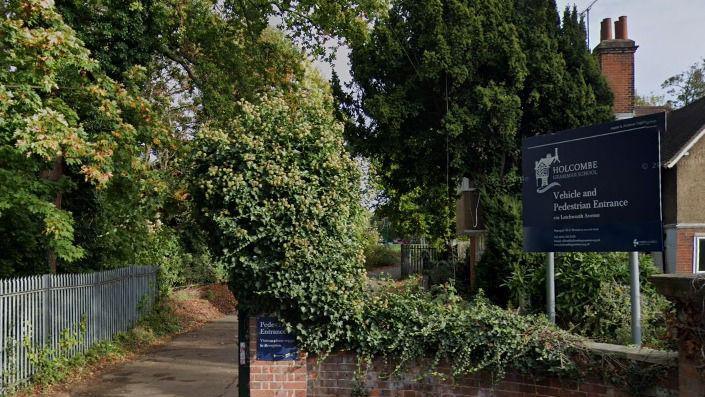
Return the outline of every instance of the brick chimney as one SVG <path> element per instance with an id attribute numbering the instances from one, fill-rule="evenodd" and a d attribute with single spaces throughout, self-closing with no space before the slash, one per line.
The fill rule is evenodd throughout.
<path id="1" fill-rule="evenodd" d="M 635 76 L 634 55 L 638 47 L 633 40 L 628 38 L 627 16 L 620 16 L 618 21 L 614 22 L 615 37 L 612 36 L 612 18 L 605 18 L 601 23 L 601 41 L 594 49 L 600 68 L 608 83 L 614 95 L 613 113 L 617 119 L 634 117 L 635 107 Z"/>

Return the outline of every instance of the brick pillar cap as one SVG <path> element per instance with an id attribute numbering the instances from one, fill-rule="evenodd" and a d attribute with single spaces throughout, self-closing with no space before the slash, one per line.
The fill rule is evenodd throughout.
<path id="1" fill-rule="evenodd" d="M 660 293 L 670 300 L 693 300 L 705 298 L 705 277 L 697 274 L 683 274 L 677 273 L 675 274 L 662 274 L 651 276 L 649 279 L 654 285 L 659 293 Z"/>
<path id="2" fill-rule="evenodd" d="M 593 51 L 597 53 L 604 52 L 635 52 L 638 47 L 634 40 L 628 39 L 613 39 L 611 40 L 606 40 L 602 41 L 595 47 Z"/>

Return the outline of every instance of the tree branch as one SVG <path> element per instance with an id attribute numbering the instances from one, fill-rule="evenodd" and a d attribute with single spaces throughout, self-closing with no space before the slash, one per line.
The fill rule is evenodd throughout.
<path id="1" fill-rule="evenodd" d="M 200 80 L 196 76 L 189 62 L 185 57 L 178 55 L 169 49 L 164 47 L 162 51 L 163 55 L 167 57 L 167 58 L 181 66 L 187 74 L 191 80 L 198 84 Z"/>

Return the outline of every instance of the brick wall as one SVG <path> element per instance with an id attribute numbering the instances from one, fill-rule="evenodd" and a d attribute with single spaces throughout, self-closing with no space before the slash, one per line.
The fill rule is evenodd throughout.
<path id="1" fill-rule="evenodd" d="M 505 397 L 547 396 L 568 397 L 617 397 L 630 395 L 598 381 L 585 381 L 581 384 L 571 380 L 546 379 L 535 380 L 525 376 L 514 374 L 507 375 L 502 382 L 496 384 L 488 374 L 483 374 L 461 377 L 453 381 L 430 377 L 419 379 L 421 373 L 412 370 L 401 377 L 391 379 L 379 375 L 390 371 L 381 361 L 375 362 L 372 368 L 367 371 L 363 378 L 365 383 L 355 382 L 355 356 L 347 352 L 328 357 L 322 364 L 314 358 L 309 358 L 307 362 L 308 370 L 308 397 L 347 397 L 353 395 L 354 390 L 365 390 L 362 394 L 372 397 L 382 396 L 397 397 L 423 397 L 432 396 L 455 397 L 478 397 L 482 396 Z M 673 382 L 647 395 L 676 396 L 677 374 L 672 377 Z M 448 368 L 440 367 L 441 372 L 448 373 Z"/>
<path id="2" fill-rule="evenodd" d="M 537 379 L 517 374 L 510 374 L 504 377 L 501 382 L 495 382 L 487 372 L 453 379 L 448 375 L 445 380 L 438 377 L 422 376 L 419 367 L 405 370 L 403 375 L 391 378 L 386 375 L 393 369 L 378 359 L 357 378 L 358 368 L 355 355 L 351 353 L 338 353 L 330 355 L 321 363 L 317 358 L 304 355 L 296 361 L 261 361 L 256 359 L 256 320 L 252 317 L 249 322 L 250 397 L 349 397 L 358 396 L 381 397 L 525 397 L 531 396 L 556 397 L 626 397 L 630 395 L 598 380 L 583 380 L 579 383 L 570 379 L 545 378 Z M 678 397 L 678 371 L 674 367 L 667 379 L 657 388 L 640 397 Z M 441 373 L 450 374 L 449 368 L 442 365 L 437 369 Z M 628 355 L 632 360 L 641 353 Z M 644 353 L 646 358 L 653 353 Z"/>
<path id="3" fill-rule="evenodd" d="M 321 363 L 317 358 L 304 355 L 296 361 L 257 361 L 257 332 L 255 318 L 249 320 L 250 397 L 351 397 L 355 396 L 384 397 L 524 397 L 532 396 L 555 397 L 629 397 L 629 394 L 601 381 L 588 379 L 580 382 L 571 379 L 535 378 L 517 374 L 509 374 L 499 382 L 494 381 L 489 373 L 483 373 L 451 379 L 450 375 L 444 379 L 431 376 L 422 376 L 420 369 L 423 365 L 403 371 L 403 375 L 392 377 L 386 376 L 394 369 L 380 360 L 375 361 L 371 367 L 362 370 L 362 376 L 356 376 L 359 370 L 354 353 L 338 353 L 330 355 Z M 670 373 L 657 387 L 639 397 L 655 397 L 696 396 L 696 394 L 678 393 L 679 372 L 674 366 Z M 619 356 L 632 360 L 639 360 L 636 356 L 643 355 L 646 363 L 655 363 L 653 352 L 640 351 Z M 439 373 L 450 374 L 449 368 L 442 365 L 437 369 Z"/>
<path id="4" fill-rule="evenodd" d="M 250 391 L 252 397 L 307 397 L 307 370 L 305 357 L 301 357 L 295 361 L 263 361 L 257 360 L 256 349 L 257 351 L 257 341 L 256 318 L 252 317 L 249 322 Z"/>
<path id="5" fill-rule="evenodd" d="M 680 229 L 677 231 L 676 250 L 676 272 L 681 273 L 693 273 L 694 239 L 696 235 L 705 235 L 705 228 L 689 228 L 687 229 Z"/>

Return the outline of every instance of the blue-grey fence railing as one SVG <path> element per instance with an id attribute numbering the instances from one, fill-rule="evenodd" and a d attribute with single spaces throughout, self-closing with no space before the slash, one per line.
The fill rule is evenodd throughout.
<path id="1" fill-rule="evenodd" d="M 98 342 L 112 339 L 117 333 L 126 331 L 134 326 L 141 313 L 150 309 L 155 297 L 157 268 L 150 266 L 136 266 L 98 272 L 79 274 L 40 275 L 0 280 L 0 395 L 14 387 L 22 384 L 31 378 L 37 369 L 30 358 L 32 352 L 41 349 L 49 349 L 57 354 L 72 356 L 85 351 Z M 62 343 L 62 334 L 72 334 L 75 343 Z"/>

